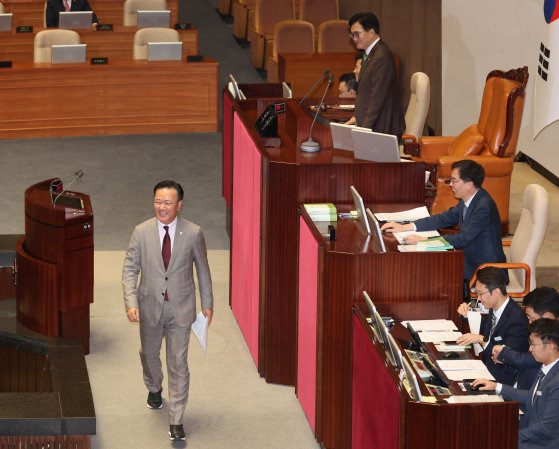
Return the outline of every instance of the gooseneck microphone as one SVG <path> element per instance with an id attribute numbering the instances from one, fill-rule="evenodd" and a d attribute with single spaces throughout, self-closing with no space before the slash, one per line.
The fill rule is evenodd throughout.
<path id="1" fill-rule="evenodd" d="M 321 148 L 318 142 L 313 141 L 312 136 L 312 131 L 314 124 L 323 104 L 325 96 L 333 81 L 334 75 L 330 74 L 327 85 L 320 102 L 318 106 L 311 125 L 309 132 L 309 137 L 307 141 L 301 143 L 300 148 L 299 146 L 300 151 L 307 152 L 318 152 Z"/>
<path id="2" fill-rule="evenodd" d="M 53 206 L 55 206 L 57 201 L 61 195 L 62 195 L 78 180 L 84 175 L 84 173 L 80 168 L 74 175 L 74 179 L 54 198 L 53 202 Z"/>
<path id="3" fill-rule="evenodd" d="M 300 106 L 304 100 L 310 95 L 322 80 L 330 73 L 330 69 L 326 69 L 320 77 L 320 78 L 315 81 L 315 82 L 299 102 Z"/>

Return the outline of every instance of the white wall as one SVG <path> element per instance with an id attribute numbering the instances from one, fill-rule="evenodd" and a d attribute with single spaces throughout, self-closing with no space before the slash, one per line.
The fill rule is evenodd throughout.
<path id="1" fill-rule="evenodd" d="M 527 65 L 530 76 L 527 87 L 524 112 L 517 150 L 527 154 L 559 177 L 559 122 L 555 122 L 542 131 L 534 142 L 533 135 L 533 98 L 534 80 L 537 75 L 537 68 L 541 30 L 545 23 L 543 16 L 543 0 L 442 0 L 442 113 L 443 135 L 455 135 L 467 126 L 477 121 L 485 78 L 489 71 L 496 69 L 506 70 Z"/>

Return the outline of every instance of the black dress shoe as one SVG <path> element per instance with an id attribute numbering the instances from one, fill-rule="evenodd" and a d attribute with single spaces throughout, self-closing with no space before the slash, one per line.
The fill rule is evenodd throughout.
<path id="1" fill-rule="evenodd" d="M 182 424 L 178 425 L 170 425 L 169 432 L 170 440 L 174 441 L 177 440 L 185 440 L 185 434 L 184 429 Z"/>
<path id="2" fill-rule="evenodd" d="M 148 393 L 147 404 L 148 408 L 154 409 L 158 409 L 162 408 L 162 390 L 159 391 L 154 393 L 150 392 Z"/>

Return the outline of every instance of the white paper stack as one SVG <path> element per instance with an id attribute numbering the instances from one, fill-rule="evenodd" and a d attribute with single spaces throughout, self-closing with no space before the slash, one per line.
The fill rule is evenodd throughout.
<path id="1" fill-rule="evenodd" d="M 423 218 L 430 217 L 429 213 L 425 206 L 420 207 L 409 210 L 392 213 L 376 213 L 375 216 L 379 221 L 392 221 L 397 222 L 414 221 Z"/>

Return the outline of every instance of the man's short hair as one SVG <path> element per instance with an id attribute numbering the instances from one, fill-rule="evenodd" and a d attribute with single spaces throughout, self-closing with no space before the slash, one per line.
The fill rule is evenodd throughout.
<path id="1" fill-rule="evenodd" d="M 481 283 L 485 285 L 490 293 L 497 288 L 500 290 L 503 295 L 507 295 L 506 286 L 508 282 L 507 270 L 495 267 L 485 267 L 477 272 L 476 279 Z"/>
<path id="2" fill-rule="evenodd" d="M 453 169 L 458 169 L 460 173 L 460 178 L 464 181 L 472 181 L 475 187 L 480 188 L 484 181 L 485 173 L 483 166 L 472 160 L 461 160 L 453 163 L 451 167 Z"/>
<path id="3" fill-rule="evenodd" d="M 523 306 L 532 308 L 537 315 L 541 316 L 545 313 L 548 312 L 552 314 L 557 318 L 559 318 L 559 294 L 556 289 L 546 286 L 542 287 L 539 287 L 528 293 L 523 300 Z"/>
<path id="4" fill-rule="evenodd" d="M 529 326 L 530 333 L 537 335 L 541 339 L 543 343 L 554 343 L 559 350 L 559 321 L 551 319 L 546 318 L 542 318 L 531 323 Z"/>
<path id="5" fill-rule="evenodd" d="M 351 27 L 354 23 L 358 22 L 362 26 L 365 31 L 368 31 L 373 28 L 376 34 L 380 34 L 380 25 L 378 19 L 375 14 L 368 12 L 363 12 L 361 13 L 357 13 L 352 16 L 349 20 L 349 27 Z"/>
<path id="6" fill-rule="evenodd" d="M 356 78 L 354 73 L 346 73 L 341 75 L 339 79 L 340 83 L 343 82 L 345 83 L 348 92 L 352 90 L 355 91 L 357 90 L 357 83 Z"/>
<path id="7" fill-rule="evenodd" d="M 157 190 L 165 188 L 174 189 L 177 191 L 178 199 L 180 201 L 182 201 L 184 196 L 184 192 L 182 186 L 178 183 L 176 181 L 170 180 L 165 180 L 156 184 L 153 190 L 154 196 Z"/>

